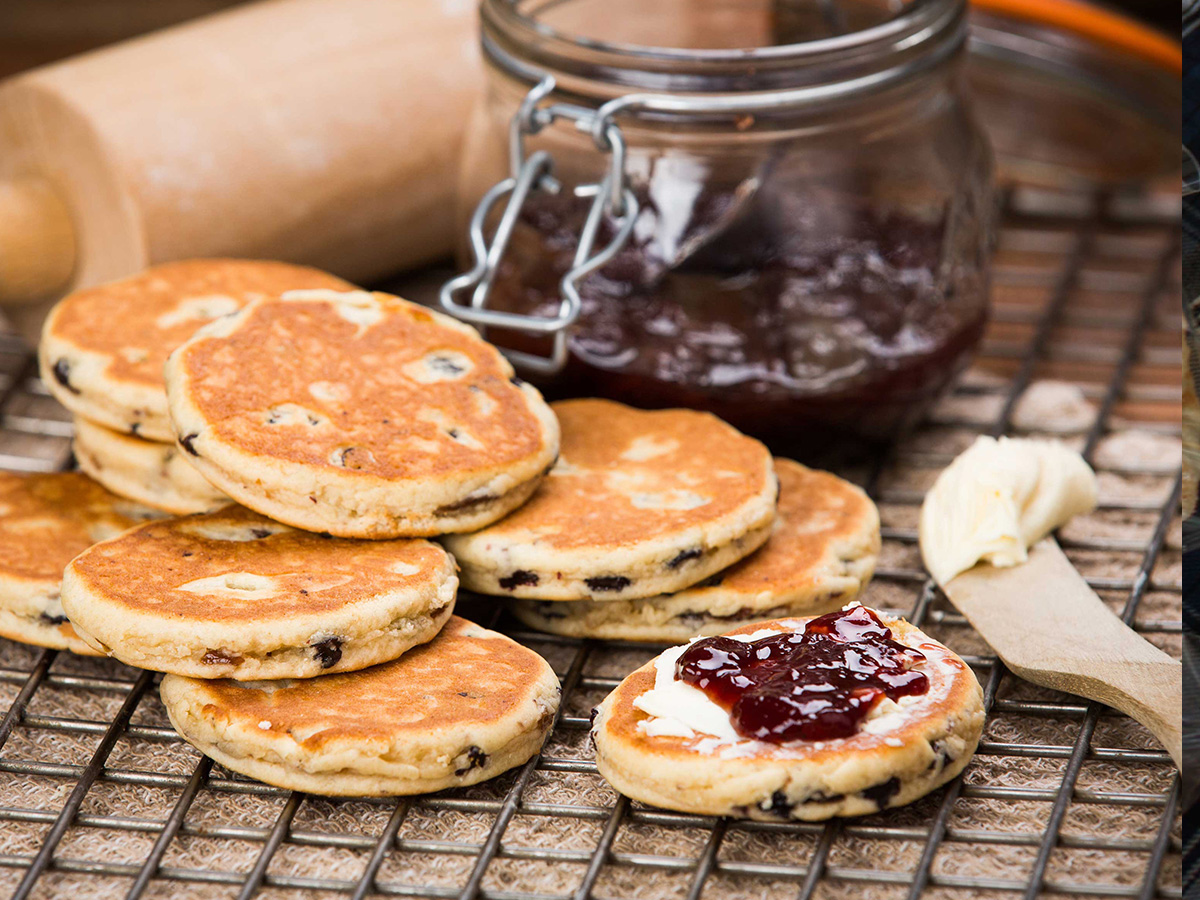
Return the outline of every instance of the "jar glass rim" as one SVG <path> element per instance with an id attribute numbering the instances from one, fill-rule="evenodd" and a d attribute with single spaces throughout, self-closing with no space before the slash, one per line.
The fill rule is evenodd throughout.
<path id="1" fill-rule="evenodd" d="M 609 81 L 638 89 L 712 92 L 724 89 L 713 81 L 735 75 L 739 90 L 772 89 L 848 81 L 866 74 L 905 68 L 914 58 L 945 50 L 947 45 L 960 43 L 965 32 L 966 0 L 911 0 L 902 10 L 865 28 L 803 41 L 739 48 L 687 48 L 602 40 L 562 30 L 525 11 L 525 0 L 480 0 L 484 53 L 501 68 L 526 79 L 554 75 Z M 574 0 L 551 0 L 536 6 L 539 14 Z"/>

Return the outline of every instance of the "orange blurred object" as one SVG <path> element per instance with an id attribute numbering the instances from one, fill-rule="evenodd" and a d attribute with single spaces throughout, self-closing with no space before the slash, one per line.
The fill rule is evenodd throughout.
<path id="1" fill-rule="evenodd" d="M 1121 15 L 1079 0 L 971 0 L 973 8 L 1011 17 L 1041 23 L 1136 55 L 1178 74 L 1182 72 L 1182 44 L 1154 29 Z"/>

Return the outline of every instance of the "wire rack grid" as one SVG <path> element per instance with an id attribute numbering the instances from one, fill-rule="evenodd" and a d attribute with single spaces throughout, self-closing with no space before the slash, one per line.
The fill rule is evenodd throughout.
<path id="1" fill-rule="evenodd" d="M 980 356 L 922 428 L 885 457 L 843 473 L 867 486 L 881 507 L 885 545 L 866 603 L 899 612 L 965 656 L 983 683 L 990 718 L 978 753 L 962 777 L 910 807 L 823 825 L 743 822 L 664 812 L 621 798 L 598 777 L 587 737 L 590 707 L 660 647 L 558 638 L 524 630 L 487 600 L 465 598 L 460 611 L 542 652 L 563 679 L 563 705 L 543 752 L 523 767 L 482 785 L 418 798 L 337 801 L 278 790 L 226 772 L 199 755 L 172 732 L 156 695 L 156 676 L 120 665 L 0 641 L 0 890 L 25 897 L 361 898 L 371 896 L 545 900 L 552 898 L 835 898 L 1181 897 L 1183 878 L 1178 776 L 1166 754 L 1138 724 L 1094 703 L 1034 687 L 1009 673 L 928 579 L 916 551 L 915 517 L 924 490 L 939 470 L 977 435 L 1008 433 L 1027 386 L 1046 377 L 1079 384 L 1096 411 L 1090 426 L 1070 438 L 1098 469 L 1102 494 L 1100 509 L 1063 530 L 1060 542 L 1091 584 L 1126 622 L 1176 657 L 1181 652 L 1179 234 L 1177 197 L 1058 194 L 1022 189 L 1006 193 L 994 275 L 994 316 Z M 70 465 L 70 419 L 37 382 L 29 350 L 12 334 L 0 338 L 0 468 L 48 471 Z"/>

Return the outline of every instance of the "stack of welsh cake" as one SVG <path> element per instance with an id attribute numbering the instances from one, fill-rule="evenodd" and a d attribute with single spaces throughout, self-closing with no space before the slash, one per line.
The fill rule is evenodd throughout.
<path id="1" fill-rule="evenodd" d="M 226 767 L 277 785 L 332 795 L 406 794 L 477 782 L 519 764 L 537 752 L 554 719 L 560 690 L 552 669 L 531 650 L 452 615 L 459 580 L 476 592 L 504 599 L 529 625 L 563 634 L 662 641 L 716 633 L 758 619 L 823 613 L 856 598 L 873 571 L 879 540 L 877 512 L 861 490 L 831 475 L 771 456 L 765 447 L 712 416 L 688 410 L 643 411 L 601 400 L 566 400 L 551 407 L 470 327 L 394 296 L 360 291 L 326 274 L 277 263 L 199 260 L 170 264 L 65 299 L 46 322 L 40 362 L 49 387 L 76 415 L 79 466 L 113 492 L 181 517 L 113 520 L 105 530 L 82 530 L 61 554 L 61 611 L 76 646 L 164 673 L 162 696 L 177 731 Z M 36 494 L 34 481 L 13 476 L 12 495 Z M 43 500 L 41 513 L 67 506 Z M 58 594 L 52 577 L 38 590 Z M 73 494 L 65 473 L 59 495 Z"/>

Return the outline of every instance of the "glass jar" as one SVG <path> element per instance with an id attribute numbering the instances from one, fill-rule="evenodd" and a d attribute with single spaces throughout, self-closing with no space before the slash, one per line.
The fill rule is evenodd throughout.
<path id="1" fill-rule="evenodd" d="M 482 0 L 482 38 L 488 86 L 468 132 L 458 210 L 477 264 L 442 290 L 443 305 L 487 330 L 549 396 L 605 396 L 643 407 L 687 406 L 711 411 L 780 452 L 811 455 L 840 437 L 887 441 L 919 417 L 965 363 L 981 337 L 986 319 L 992 208 L 990 151 L 964 100 L 959 79 L 965 34 L 964 0 L 654 0 Z"/>

